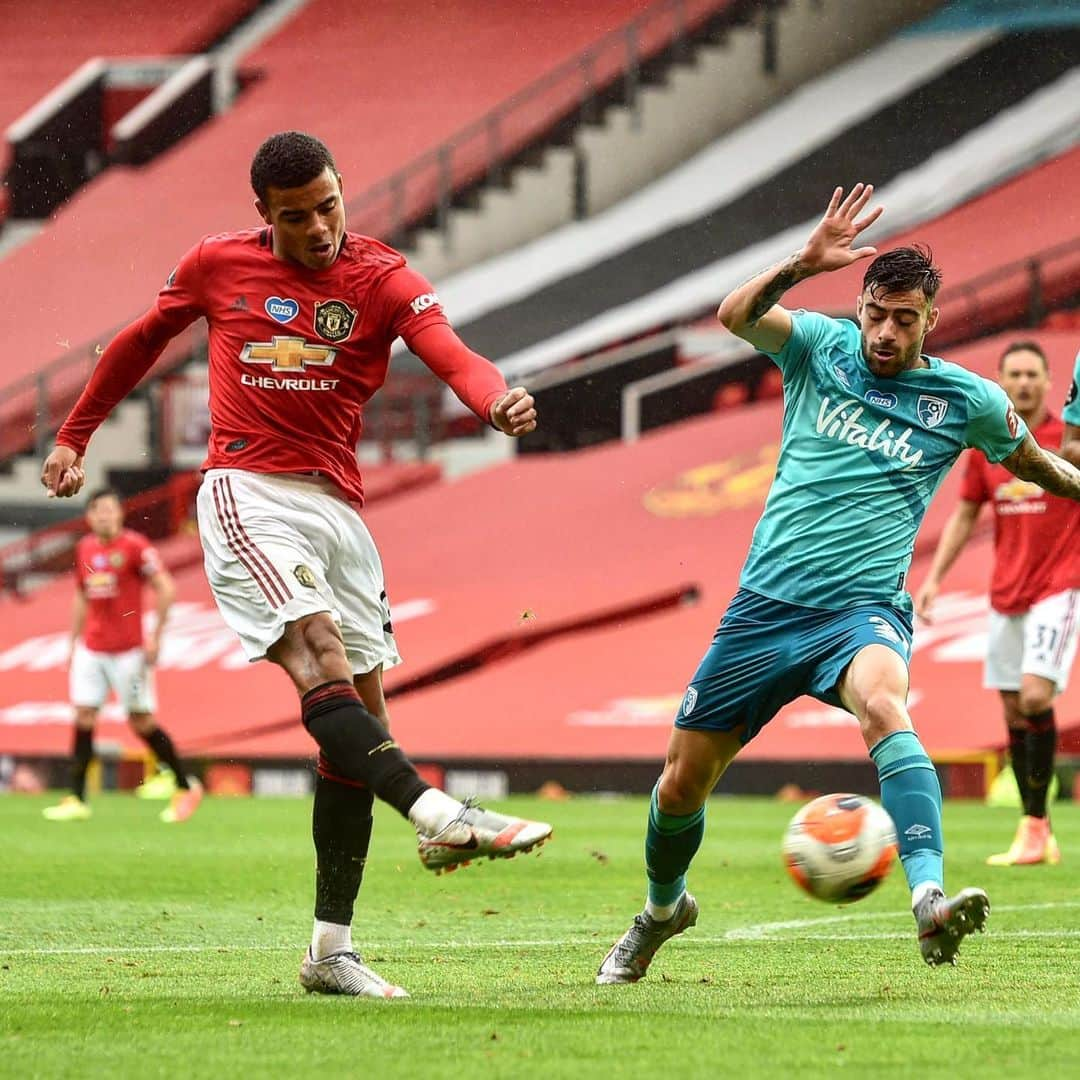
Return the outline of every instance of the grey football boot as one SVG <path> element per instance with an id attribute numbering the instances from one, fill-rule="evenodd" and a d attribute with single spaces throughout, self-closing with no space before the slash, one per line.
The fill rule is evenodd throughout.
<path id="1" fill-rule="evenodd" d="M 957 963 L 957 954 L 962 938 L 975 931 L 983 932 L 990 910 L 989 899 L 983 890 L 976 888 L 966 888 L 950 899 L 937 889 L 925 895 L 914 910 L 918 931 L 919 946 L 924 960 L 930 966 Z"/>
<path id="2" fill-rule="evenodd" d="M 403 988 L 390 984 L 367 966 L 356 953 L 348 952 L 334 954 L 317 961 L 313 959 L 310 947 L 302 962 L 298 979 L 307 992 L 381 998 L 405 998 L 409 996 Z"/>
<path id="3" fill-rule="evenodd" d="M 644 977 L 657 950 L 668 940 L 696 924 L 699 911 L 697 903 L 692 894 L 685 892 L 670 919 L 662 921 L 655 920 L 645 912 L 636 916 L 630 928 L 613 946 L 602 962 L 596 978 L 597 984 L 619 984 L 634 983 Z"/>

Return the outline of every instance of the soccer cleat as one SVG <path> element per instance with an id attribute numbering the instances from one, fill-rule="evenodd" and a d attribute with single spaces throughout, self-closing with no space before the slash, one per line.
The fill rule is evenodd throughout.
<path id="1" fill-rule="evenodd" d="M 982 889 L 966 888 L 949 900 L 937 889 L 924 896 L 914 911 L 917 924 L 919 945 L 923 958 L 928 965 L 936 966 L 948 963 L 956 966 L 959 946 L 963 937 L 977 930 L 983 933 L 990 908 L 988 897 Z"/>
<path id="2" fill-rule="evenodd" d="M 487 810 L 475 805 L 475 800 L 469 798 L 455 818 L 439 832 L 431 836 L 419 835 L 418 852 L 422 865 L 438 873 L 449 872 L 478 858 L 510 858 L 519 853 L 527 852 L 547 841 L 553 831 L 550 824 L 511 817 Z"/>
<path id="3" fill-rule="evenodd" d="M 175 777 L 171 770 L 163 769 L 147 779 L 135 789 L 134 793 L 137 798 L 149 800 L 170 800 L 177 790 Z"/>
<path id="4" fill-rule="evenodd" d="M 203 799 L 203 787 L 196 779 L 189 779 L 190 787 L 186 789 L 178 789 L 173 795 L 169 806 L 159 814 L 159 819 L 165 823 L 179 823 L 188 820 L 195 812 Z"/>
<path id="5" fill-rule="evenodd" d="M 687 892 L 682 896 L 671 917 L 663 922 L 655 920 L 645 912 L 636 916 L 630 928 L 613 946 L 602 962 L 596 977 L 597 984 L 621 984 L 634 983 L 644 977 L 657 950 L 668 940 L 696 924 L 699 908 L 693 896 Z"/>
<path id="6" fill-rule="evenodd" d="M 58 821 L 88 820 L 92 815 L 92 809 L 77 796 L 73 794 L 63 798 L 59 804 L 47 808 L 42 811 L 44 817 L 49 820 Z"/>
<path id="7" fill-rule="evenodd" d="M 363 963 L 362 958 L 353 952 L 337 953 L 318 961 L 314 960 L 309 947 L 300 968 L 299 980 L 304 989 L 310 993 L 336 994 L 387 999 L 409 997 L 408 993 L 401 987 L 390 984 Z"/>
<path id="8" fill-rule="evenodd" d="M 1009 849 L 1005 852 L 990 856 L 987 860 L 987 864 L 993 866 L 1036 865 L 1044 862 L 1054 864 L 1060 862 L 1060 852 L 1051 831 L 1048 819 L 1029 816 L 1023 816 L 1020 821 L 1015 837 Z"/>

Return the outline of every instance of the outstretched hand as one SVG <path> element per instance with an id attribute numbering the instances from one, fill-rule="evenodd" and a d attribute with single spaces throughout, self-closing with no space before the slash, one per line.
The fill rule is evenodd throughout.
<path id="1" fill-rule="evenodd" d="M 513 437 L 519 437 L 535 430 L 537 425 L 537 414 L 534 400 L 524 387 L 519 386 L 510 389 L 492 405 L 490 413 L 491 422 L 503 433 Z"/>
<path id="2" fill-rule="evenodd" d="M 878 250 L 871 246 L 852 248 L 857 236 L 880 218 L 884 208 L 879 205 L 861 220 L 857 220 L 874 192 L 873 186 L 857 183 L 844 198 L 842 187 L 837 187 L 823 217 L 811 234 L 800 253 L 800 264 L 807 273 L 819 273 L 839 269 L 861 259 L 875 255 Z"/>
<path id="3" fill-rule="evenodd" d="M 77 455 L 73 449 L 65 446 L 56 446 L 44 462 L 41 475 L 41 481 L 46 490 L 48 497 L 71 497 L 78 493 L 86 482 L 83 467 L 84 456 Z"/>

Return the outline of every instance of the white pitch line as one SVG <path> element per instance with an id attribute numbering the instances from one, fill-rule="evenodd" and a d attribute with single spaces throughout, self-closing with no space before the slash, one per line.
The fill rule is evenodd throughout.
<path id="1" fill-rule="evenodd" d="M 0 956 L 99 955 L 218 953 L 264 952 L 302 950 L 303 944 L 132 945 L 27 948 L 9 949 L 0 946 Z M 762 941 L 784 931 L 798 931 L 857 922 L 870 922 L 910 917 L 906 911 L 856 913 L 758 924 L 729 930 L 721 936 L 695 935 L 675 945 L 723 944 L 735 941 Z M 367 952 L 400 949 L 438 950 L 445 949 L 475 949 L 551 948 L 604 945 L 607 938 L 590 937 L 565 939 L 503 939 L 472 941 L 457 940 L 433 941 L 408 939 L 386 942 L 360 942 L 360 947 Z M 901 939 L 911 936 L 906 932 L 887 931 L 876 933 L 813 934 L 791 934 L 788 940 L 882 940 Z M 990 931 L 996 938 L 1080 938 L 1080 930 L 1028 930 Z M 1080 900 L 993 906 L 991 913 L 1025 912 L 1080 907 Z"/>

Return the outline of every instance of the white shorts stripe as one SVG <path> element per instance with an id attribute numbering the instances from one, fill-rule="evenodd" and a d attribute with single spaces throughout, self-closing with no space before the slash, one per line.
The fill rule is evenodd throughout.
<path id="1" fill-rule="evenodd" d="M 1066 618 L 1058 642 L 1054 658 L 1055 666 L 1060 667 L 1067 647 L 1074 629 L 1076 617 L 1077 592 L 1073 589 L 1069 594 L 1069 601 Z"/>
<path id="2" fill-rule="evenodd" d="M 276 582 L 276 586 L 283 595 L 283 602 L 291 598 L 293 594 L 282 576 L 272 561 L 249 536 L 240 518 L 240 513 L 233 492 L 230 476 L 226 475 L 223 479 L 228 505 L 231 509 L 236 526 L 242 539 L 249 547 L 252 552 L 263 564 L 272 581 Z"/>
<path id="3" fill-rule="evenodd" d="M 248 572 L 270 604 L 274 608 L 280 607 L 285 601 L 265 571 L 264 567 L 252 556 L 243 540 L 239 535 L 233 522 L 231 513 L 226 501 L 226 495 L 222 478 L 213 480 L 213 494 L 216 513 L 223 530 L 228 547 Z"/>

